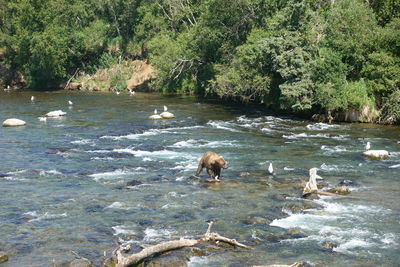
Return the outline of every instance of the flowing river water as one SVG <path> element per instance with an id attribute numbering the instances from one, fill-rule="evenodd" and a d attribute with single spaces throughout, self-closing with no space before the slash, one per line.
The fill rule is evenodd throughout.
<path id="1" fill-rule="evenodd" d="M 200 102 L 193 97 L 164 97 L 157 94 L 138 93 L 134 96 L 97 93 L 45 92 L 7 92 L 0 91 L 0 121 L 14 117 L 27 121 L 26 127 L 0 127 L 0 249 L 7 252 L 10 260 L 1 266 L 47 266 L 72 260 L 74 251 L 100 265 L 105 250 L 109 256 L 117 241 L 134 244 L 152 244 L 162 241 L 200 235 L 206 231 L 208 219 L 216 220 L 213 231 L 256 248 L 251 250 L 227 248 L 210 250 L 203 255 L 189 257 L 188 266 L 245 266 L 275 264 L 291 264 L 297 261 L 306 261 L 317 266 L 400 266 L 400 127 L 365 124 L 325 124 L 285 117 L 278 117 L 256 109 Z M 317 166 L 319 175 L 323 177 L 327 187 L 336 186 L 341 180 L 352 180 L 350 198 L 325 197 L 315 200 L 301 200 L 302 180 L 308 180 L 308 169 Z M 222 171 L 223 183 L 213 184 L 191 178 L 203 153 L 212 150 L 228 160 L 229 168 Z M 391 153 L 389 159 L 377 161 L 365 158 L 361 155 L 368 140 L 373 149 L 385 149 Z M 161 112 L 164 104 L 177 118 L 169 120 L 148 120 L 156 107 Z M 67 112 L 65 117 L 39 120 L 46 112 L 60 109 Z M 270 162 L 274 163 L 275 175 L 268 175 L 267 169 Z M 331 250 L 322 248 L 329 241 L 337 246 Z M 31 103 L 30 96 L 35 95 L 36 100 Z M 68 99 L 75 103 L 69 107 Z M 203 170 L 202 179 L 208 177 Z"/>

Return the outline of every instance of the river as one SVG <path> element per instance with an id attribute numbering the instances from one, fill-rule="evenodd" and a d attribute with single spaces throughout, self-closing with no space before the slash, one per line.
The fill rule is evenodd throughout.
<path id="1" fill-rule="evenodd" d="M 43 266 L 70 261 L 74 258 L 73 251 L 99 265 L 104 252 L 110 255 L 117 241 L 134 244 L 146 244 L 203 234 L 207 228 L 206 220 L 215 220 L 213 231 L 256 248 L 252 251 L 227 248 L 208 251 L 204 256 L 194 256 L 189 259 L 188 266 L 245 266 L 275 264 L 291 264 L 297 261 L 307 261 L 317 266 L 398 266 L 400 259 L 399 249 L 400 237 L 400 127 L 365 124 L 324 124 L 288 117 L 278 117 L 250 107 L 225 106 L 217 103 L 200 101 L 193 97 L 168 97 L 147 93 L 126 94 L 57 92 L 6 92 L 0 91 L 0 121 L 14 117 L 27 121 L 26 127 L 0 127 L 0 237 L 0 249 L 8 253 L 9 261 L 1 266 Z M 301 200 L 301 180 L 308 181 L 308 169 L 317 166 L 319 175 L 324 178 L 327 187 L 336 186 L 341 180 L 352 180 L 350 198 L 325 197 L 315 200 Z M 223 183 L 213 184 L 190 178 L 195 173 L 200 156 L 208 150 L 224 156 L 230 168 L 222 170 Z M 391 153 L 389 159 L 377 161 L 365 158 L 361 155 L 368 140 L 373 149 L 385 149 Z M 154 109 L 162 110 L 165 104 L 177 118 L 169 120 L 148 120 Z M 59 109 L 67 112 L 66 116 L 39 121 L 39 117 L 50 111 Z M 322 248 L 326 242 L 335 243 L 333 251 Z M 267 169 L 271 161 L 276 173 L 268 176 Z M 312 208 L 303 210 L 297 206 L 308 206 Z M 35 96 L 35 102 L 30 101 L 31 94 Z M 200 176 L 206 180 L 206 171 Z"/>

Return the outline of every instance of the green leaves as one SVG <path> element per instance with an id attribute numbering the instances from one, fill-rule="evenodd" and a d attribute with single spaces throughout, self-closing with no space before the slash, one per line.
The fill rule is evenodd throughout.
<path id="1" fill-rule="evenodd" d="M 7 63 L 22 72 L 28 80 L 30 86 L 36 88 L 55 88 L 68 78 L 77 68 L 93 72 L 98 68 L 111 67 L 119 57 L 147 59 L 158 71 L 157 77 L 152 84 L 152 88 L 165 92 L 181 92 L 220 97 L 246 103 L 251 102 L 262 103 L 268 107 L 288 112 L 303 113 L 317 112 L 334 114 L 350 109 L 377 108 L 382 110 L 382 116 L 387 122 L 398 120 L 398 110 L 390 106 L 397 104 L 400 88 L 400 28 L 399 5 L 392 0 L 372 1 L 354 0 L 326 1 L 316 0 L 239 0 L 232 4 L 222 0 L 86 0 L 5 0 L 0 5 L 0 50 L 6 51 Z M 113 88 L 124 89 L 123 77 L 116 74 L 112 78 Z"/>

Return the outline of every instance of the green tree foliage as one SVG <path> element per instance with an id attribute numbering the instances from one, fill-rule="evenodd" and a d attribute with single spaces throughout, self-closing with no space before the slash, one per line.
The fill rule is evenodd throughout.
<path id="1" fill-rule="evenodd" d="M 117 64 L 122 57 L 147 59 L 157 70 L 157 78 L 152 84 L 153 89 L 166 92 L 193 93 L 209 97 L 215 96 L 240 102 L 257 102 L 277 110 L 306 114 L 314 112 L 332 114 L 344 112 L 349 109 L 364 110 L 366 106 L 371 110 L 377 109 L 381 111 L 380 121 L 390 123 L 399 122 L 400 68 L 400 5 L 395 0 L 332 0 L 238 0 L 233 3 L 221 0 L 4 0 L 0 2 L 0 50 L 6 52 L 7 63 L 13 68 L 22 72 L 32 88 L 54 88 L 69 78 L 78 68 L 90 72 Z M 116 73 L 110 82 L 116 90 L 125 89 L 124 79 Z"/>
<path id="2" fill-rule="evenodd" d="M 17 1 L 9 1 L 5 12 L 8 22 L 7 27 L 3 27 L 6 36 L 4 43 L 8 50 L 8 59 L 21 70 L 26 77 L 29 85 L 33 88 L 38 88 L 47 89 L 56 86 L 68 77 L 68 74 L 81 65 L 81 62 L 87 52 L 91 51 L 96 52 L 99 48 L 103 46 L 102 42 L 103 24 L 96 23 L 95 17 L 95 13 L 89 1 L 46 0 L 42 1 L 28 0 L 19 0 Z M 85 34 L 89 29 L 98 29 L 102 29 L 96 32 L 97 36 L 96 41 L 93 42 L 94 38 Z"/>

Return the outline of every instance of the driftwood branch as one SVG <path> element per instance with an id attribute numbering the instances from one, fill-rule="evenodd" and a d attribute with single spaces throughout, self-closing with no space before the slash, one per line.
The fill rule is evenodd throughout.
<path id="1" fill-rule="evenodd" d="M 212 233 L 211 228 L 213 223 L 212 221 L 208 223 L 208 228 L 205 234 L 198 239 L 188 239 L 182 238 L 178 240 L 167 241 L 145 248 L 139 252 L 126 256 L 122 254 L 122 248 L 120 247 L 115 251 L 117 258 L 117 263 L 116 267 L 123 267 L 133 265 L 138 263 L 146 258 L 163 252 L 181 248 L 186 247 L 191 247 L 204 242 L 214 241 L 215 242 L 223 242 L 239 247 L 247 249 L 254 249 L 239 242 L 234 239 L 227 238 L 220 235 L 216 233 Z"/>
<path id="2" fill-rule="evenodd" d="M 78 72 L 79 70 L 79 69 L 78 67 L 74 73 L 67 82 L 64 88 L 64 90 L 67 88 L 71 81 L 75 76 Z"/>

